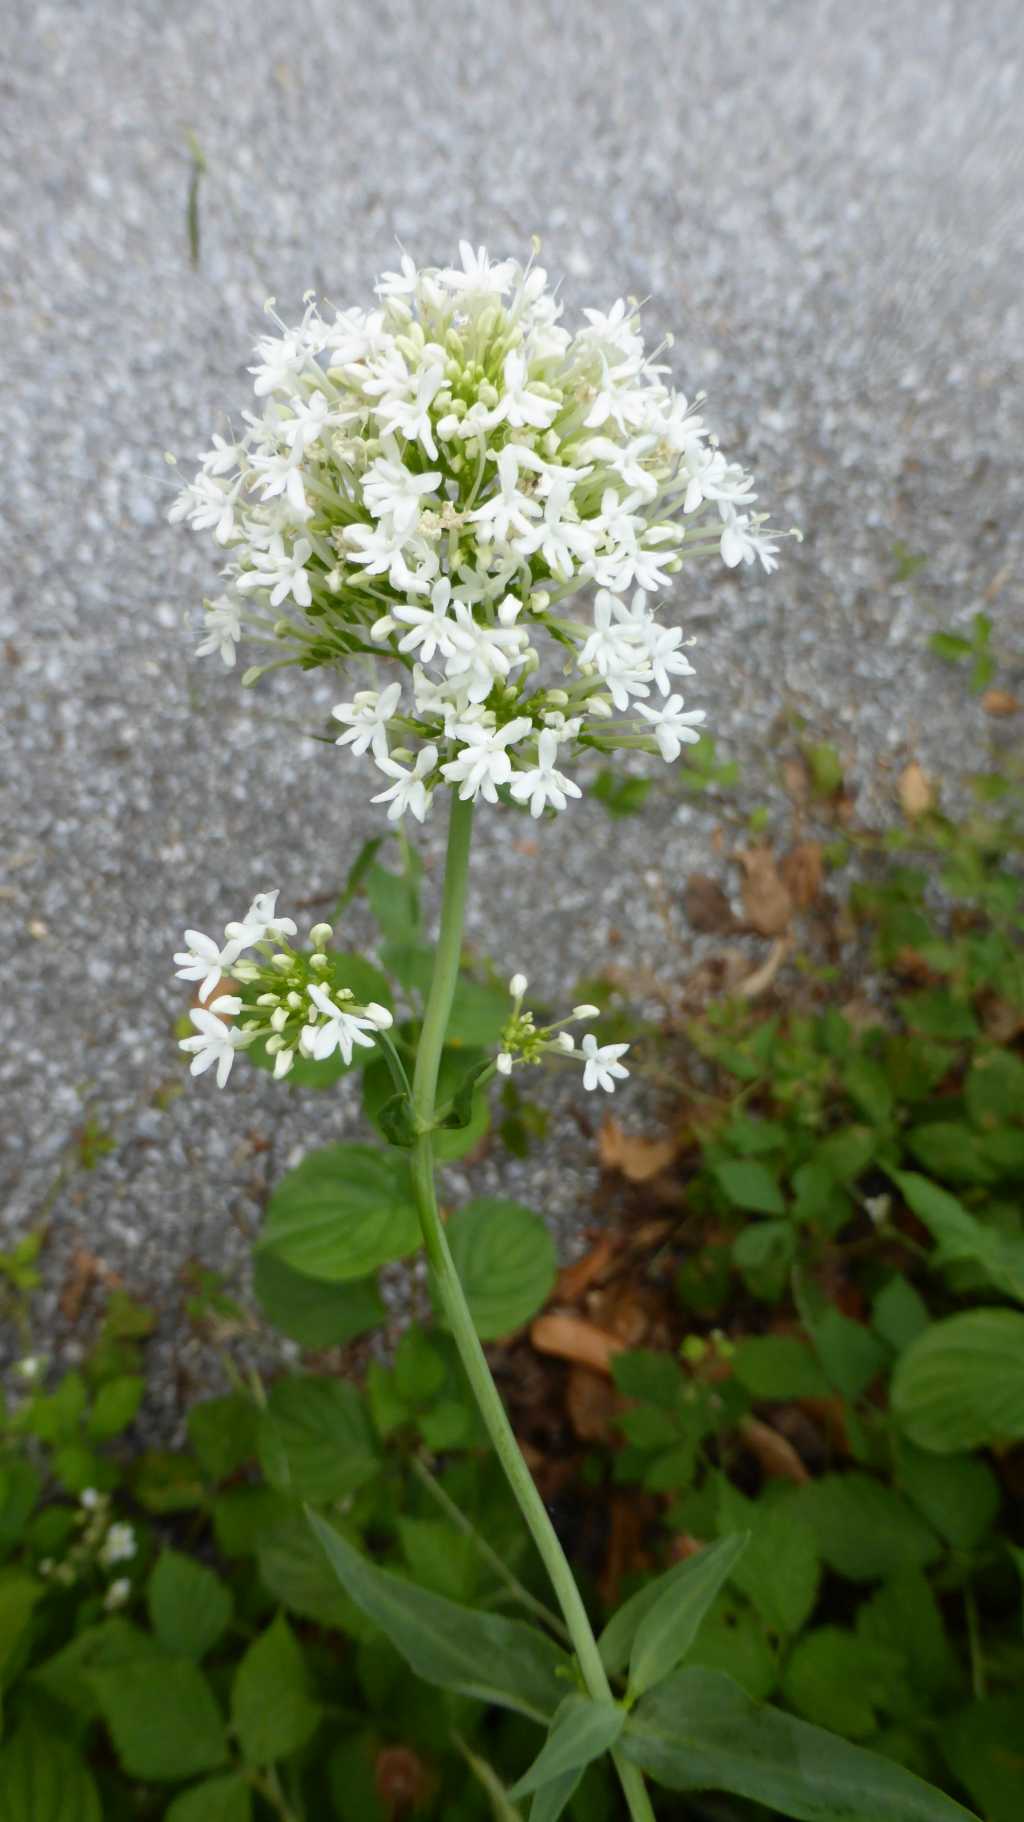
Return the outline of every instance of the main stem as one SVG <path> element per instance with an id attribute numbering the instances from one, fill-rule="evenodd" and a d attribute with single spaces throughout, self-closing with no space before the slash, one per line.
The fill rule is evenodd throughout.
<path id="1" fill-rule="evenodd" d="M 595 1700 L 611 1701 L 613 1697 L 591 1625 L 568 1561 L 518 1445 L 483 1352 L 440 1219 L 435 1190 L 432 1128 L 439 1066 L 459 969 L 472 829 L 472 802 L 462 802 L 453 792 L 439 934 L 413 1078 L 412 1104 L 418 1135 L 412 1155 L 412 1173 L 425 1247 L 441 1302 L 474 1395 L 495 1450 L 546 1569 L 566 1623 L 586 1687 Z M 633 1822 L 656 1822 L 640 1769 L 613 1755 Z"/>

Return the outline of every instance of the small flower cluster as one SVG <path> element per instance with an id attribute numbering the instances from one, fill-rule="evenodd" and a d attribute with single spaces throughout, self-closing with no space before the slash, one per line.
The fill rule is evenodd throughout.
<path id="1" fill-rule="evenodd" d="M 502 1048 L 496 1059 L 496 1070 L 507 1077 L 517 1064 L 537 1064 L 548 1054 L 578 1058 L 584 1063 L 583 1087 L 590 1092 L 599 1087 L 613 1093 L 616 1079 L 626 1079 L 629 1073 L 620 1060 L 630 1047 L 624 1043 L 600 1046 L 592 1033 L 584 1034 L 580 1047 L 565 1026 L 599 1017 L 599 1008 L 585 1003 L 574 1007 L 569 1017 L 538 1029 L 532 1013 L 522 1007 L 528 984 L 525 976 L 518 972 L 508 983 L 513 1002 L 512 1014 L 502 1033 Z"/>
<path id="2" fill-rule="evenodd" d="M 175 955 L 177 978 L 198 983 L 198 1000 L 206 1003 L 222 980 L 245 988 L 245 997 L 222 992 L 210 1006 L 202 1004 L 189 1013 L 196 1035 L 180 1040 L 180 1048 L 192 1054 L 191 1073 L 197 1076 L 216 1064 L 218 1086 L 226 1085 L 237 1052 L 262 1039 L 274 1062 L 274 1076 L 281 1079 L 293 1066 L 296 1056 L 322 1061 L 337 1052 L 348 1065 L 357 1047 L 369 1047 L 392 1025 L 392 1014 L 380 1004 L 357 1005 L 352 991 L 334 984 L 332 958 L 325 948 L 333 933 L 329 924 L 315 924 L 308 934 L 313 952 L 295 950 L 286 939 L 298 935 L 294 920 L 276 916 L 277 890 L 257 895 L 242 921 L 226 924 L 223 945 L 195 930 L 185 931 L 186 949 Z"/>
<path id="3" fill-rule="evenodd" d="M 777 543 L 756 511 L 752 477 L 722 453 L 693 403 L 665 383 L 665 369 L 645 347 L 635 302 L 588 310 L 572 333 L 542 268 L 489 258 L 463 242 L 457 267 L 418 269 L 407 256 L 377 284 L 374 308 L 340 310 L 327 321 L 310 298 L 300 324 L 261 339 L 252 373 L 259 410 L 246 412 L 238 436 L 216 437 L 169 515 L 213 535 L 226 552 L 225 591 L 207 605 L 200 655 L 217 653 L 230 666 L 242 636 L 268 642 L 275 651 L 243 681 L 286 663 L 311 668 L 357 659 L 372 683 L 335 707 L 339 744 L 370 755 L 388 782 L 373 800 L 422 820 L 439 784 L 493 803 L 501 790 L 536 816 L 582 794 L 563 766 L 574 751 L 639 748 L 673 760 L 697 735 L 704 711 L 686 709 L 677 681 L 692 674 L 682 630 L 658 620 L 653 598 L 691 558 L 776 568 Z M 597 591 L 591 612 L 580 618 L 571 599 L 590 587 Z M 377 659 L 390 660 L 391 676 L 381 680 Z"/>
<path id="4" fill-rule="evenodd" d="M 80 1494 L 78 1518 L 79 1536 L 60 1563 L 52 1558 L 43 1558 L 38 1567 L 43 1578 L 65 1588 L 71 1586 L 96 1565 L 107 1571 L 134 1559 L 137 1552 L 137 1538 L 133 1526 L 125 1522 L 110 1522 L 110 1502 L 108 1496 L 92 1488 L 87 1488 Z M 114 1611 L 126 1603 L 132 1592 L 132 1583 L 122 1575 L 109 1583 L 104 1598 L 106 1611 Z"/>

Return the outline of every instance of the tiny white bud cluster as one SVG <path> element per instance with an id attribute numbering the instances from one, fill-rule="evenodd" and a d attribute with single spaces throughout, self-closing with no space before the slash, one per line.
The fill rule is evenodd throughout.
<path id="1" fill-rule="evenodd" d="M 524 975 L 518 972 L 510 980 L 509 989 L 513 1002 L 512 1015 L 502 1033 L 501 1048 L 495 1060 L 495 1069 L 507 1078 L 517 1064 L 538 1064 L 549 1054 L 574 1057 L 584 1062 L 583 1088 L 590 1091 L 598 1087 L 613 1093 L 616 1079 L 626 1079 L 630 1073 L 620 1061 L 630 1047 L 624 1043 L 599 1047 L 592 1033 L 585 1034 L 580 1048 L 566 1026 L 599 1016 L 599 1007 L 586 1003 L 575 1006 L 569 1017 L 543 1027 L 536 1026 L 533 1014 L 521 1006 L 529 983 Z"/>
<path id="2" fill-rule="evenodd" d="M 574 333 L 561 325 L 562 309 L 539 266 L 495 261 L 463 242 L 458 266 L 418 269 L 408 256 L 379 282 L 373 308 L 340 310 L 328 321 L 311 300 L 299 325 L 263 337 L 252 372 L 258 405 L 235 440 L 217 436 L 169 515 L 213 535 L 226 554 L 226 591 L 208 603 L 200 651 L 232 664 L 243 636 L 272 646 L 270 660 L 245 672 L 244 683 L 281 664 L 316 666 L 389 661 L 389 673 L 336 705 L 337 743 L 370 757 L 389 782 L 372 800 L 387 804 L 389 819 L 424 818 L 439 785 L 494 803 L 501 791 L 536 817 L 582 793 L 563 765 L 582 749 L 638 748 L 674 760 L 705 717 L 686 707 L 674 684 L 693 673 L 682 630 L 657 620 L 653 600 L 687 562 L 707 557 L 774 570 L 778 546 L 755 510 L 752 477 L 722 453 L 695 406 L 673 388 L 644 344 L 636 302 L 619 300 L 607 311 L 587 309 Z M 593 587 L 597 596 L 586 618 L 575 614 L 572 598 Z M 199 950 L 212 973 L 224 962 Z"/>
<path id="3" fill-rule="evenodd" d="M 199 981 L 198 998 L 206 1001 L 223 977 L 246 988 L 244 995 L 220 994 L 211 1007 L 200 1005 L 189 1012 L 196 1034 L 180 1041 L 179 1048 L 192 1054 L 191 1073 L 198 1076 L 216 1064 L 218 1086 L 225 1087 L 237 1052 L 262 1039 L 268 1055 L 274 1057 L 274 1076 L 282 1079 L 293 1066 L 297 1054 L 318 1062 L 338 1053 L 348 1065 L 358 1047 L 369 1048 L 392 1023 L 391 1011 L 379 1003 L 356 1004 L 351 989 L 326 984 L 333 964 L 324 947 L 333 934 L 330 925 L 314 924 L 309 934 L 313 952 L 275 946 L 298 932 L 293 920 L 276 916 L 277 890 L 257 896 L 243 920 L 226 924 L 224 946 L 192 929 L 184 933 L 188 948 L 175 956 L 177 978 Z M 255 951 L 259 959 L 241 959 L 244 951 Z"/>

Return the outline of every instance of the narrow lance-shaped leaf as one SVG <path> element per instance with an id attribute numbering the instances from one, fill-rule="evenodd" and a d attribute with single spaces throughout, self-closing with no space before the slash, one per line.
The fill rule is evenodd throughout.
<path id="1" fill-rule="evenodd" d="M 645 1696 L 629 1719 L 618 1750 L 671 1790 L 720 1790 L 747 1798 L 798 1822 L 927 1822 L 977 1822 L 960 1804 L 893 1761 L 856 1746 L 834 1734 L 774 1708 L 754 1703 L 728 1676 L 694 1667 L 678 1672 Z"/>
<path id="2" fill-rule="evenodd" d="M 639 1622 L 630 1656 L 629 1685 L 632 1696 L 641 1696 L 675 1669 L 691 1648 L 702 1620 L 750 1542 L 750 1532 L 724 1538 L 685 1562 L 683 1572 Z"/>
<path id="3" fill-rule="evenodd" d="M 610 1701 L 600 1702 L 575 1694 L 564 1702 L 555 1716 L 549 1736 L 537 1757 L 509 1794 L 516 1800 L 572 1772 L 577 1772 L 610 1749 L 621 1734 L 625 1720 L 625 1710 Z"/>
<path id="4" fill-rule="evenodd" d="M 614 1676 L 623 1671 L 629 1661 L 638 1630 L 646 1618 L 679 1584 L 692 1585 L 696 1570 L 710 1552 L 705 1551 L 698 1556 L 678 1563 L 643 1587 L 617 1610 L 605 1627 L 598 1641 L 601 1658 L 608 1676 Z M 733 1538 L 726 1538 L 721 1543 L 731 1543 Z"/>
<path id="5" fill-rule="evenodd" d="M 513 1709 L 535 1720 L 546 1721 L 558 1706 L 572 1673 L 569 1657 L 537 1629 L 495 1614 L 478 1613 L 377 1568 L 322 1518 L 310 1511 L 307 1517 L 338 1580 L 358 1608 L 384 1632 L 417 1675 L 434 1685 Z"/>

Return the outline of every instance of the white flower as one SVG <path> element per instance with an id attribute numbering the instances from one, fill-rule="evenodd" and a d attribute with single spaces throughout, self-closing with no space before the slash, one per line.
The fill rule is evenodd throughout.
<path id="1" fill-rule="evenodd" d="M 505 420 L 516 429 L 528 426 L 540 429 L 548 429 L 558 412 L 558 401 L 540 396 L 529 387 L 526 362 L 521 354 L 511 351 L 505 358 L 503 371 L 504 391 L 496 411 L 496 417 Z"/>
<path id="2" fill-rule="evenodd" d="M 460 785 L 459 795 L 462 800 L 476 800 L 479 795 L 493 804 L 497 799 L 497 788 L 512 776 L 512 763 L 507 747 L 533 730 L 529 718 L 518 717 L 499 730 L 484 725 L 462 724 L 458 731 L 465 744 L 455 758 L 442 766 L 442 773 L 451 783 Z"/>
<path id="3" fill-rule="evenodd" d="M 511 260 L 491 263 L 484 246 L 475 251 L 469 241 L 463 240 L 458 245 L 463 268 L 446 268 L 439 274 L 444 284 L 463 299 L 482 301 L 499 297 L 508 291 L 515 278 L 515 266 Z"/>
<path id="4" fill-rule="evenodd" d="M 119 1562 L 130 1560 L 136 1555 L 137 1546 L 135 1530 L 130 1523 L 114 1523 L 108 1531 L 99 1552 L 99 1560 L 106 1567 L 112 1567 Z"/>
<path id="5" fill-rule="evenodd" d="M 242 637 L 241 604 L 229 594 L 223 594 L 215 600 L 205 604 L 204 637 L 195 652 L 195 656 L 205 656 L 218 651 L 223 662 L 229 668 L 235 664 L 236 647 Z"/>
<path id="6" fill-rule="evenodd" d="M 115 1611 L 127 1604 L 132 1592 L 131 1582 L 126 1578 L 119 1578 L 110 1584 L 105 1594 L 103 1604 L 106 1611 L 111 1612 Z"/>
<path id="7" fill-rule="evenodd" d="M 707 718 L 704 710 L 683 711 L 684 698 L 674 693 L 656 711 L 643 703 L 638 704 L 639 713 L 649 722 L 661 753 L 666 762 L 671 762 L 678 758 L 683 743 L 696 743 L 700 737 L 695 729 Z"/>
<path id="8" fill-rule="evenodd" d="M 777 567 L 778 543 L 759 531 L 755 517 L 745 513 L 738 514 L 729 506 L 724 504 L 719 508 L 724 522 L 720 543 L 722 561 L 732 569 L 742 563 L 748 566 L 759 559 L 766 573 L 772 573 Z"/>
<path id="9" fill-rule="evenodd" d="M 435 461 L 438 455 L 430 414 L 430 406 L 445 381 L 445 373 L 441 365 L 423 367 L 416 379 L 412 396 L 389 396 L 382 399 L 377 409 L 381 430 L 386 434 L 399 430 L 411 441 L 418 441 L 430 460 Z"/>
<path id="10" fill-rule="evenodd" d="M 201 1008 L 191 1010 L 189 1016 L 198 1034 L 179 1041 L 179 1048 L 194 1054 L 189 1073 L 198 1077 L 216 1063 L 218 1087 L 223 1088 L 226 1084 L 238 1049 L 250 1041 L 245 1033 L 224 1023 L 223 1018 L 213 1011 Z M 242 1001 L 236 997 L 221 996 L 217 1002 L 224 1014 L 237 1015 L 242 1009 Z"/>
<path id="11" fill-rule="evenodd" d="M 308 989 L 310 998 L 317 1010 L 325 1016 L 326 1023 L 303 1029 L 311 1034 L 307 1040 L 309 1054 L 316 1060 L 323 1060 L 339 1050 L 346 1065 L 351 1063 L 355 1046 L 372 1047 L 374 1039 L 365 1035 L 382 1027 L 379 1017 L 358 1016 L 339 1007 L 330 999 L 326 992 L 315 984 L 311 984 Z M 386 1021 L 390 1023 L 390 1016 L 385 1014 Z M 378 1014 L 384 1009 L 376 1008 Z"/>
<path id="12" fill-rule="evenodd" d="M 422 663 L 429 663 L 439 650 L 444 657 L 450 657 L 455 650 L 454 637 L 454 623 L 447 612 L 452 602 L 452 585 L 449 577 L 442 577 L 431 590 L 429 609 L 407 604 L 395 607 L 392 618 L 411 629 L 399 640 L 398 649 L 405 654 L 416 650 Z"/>
<path id="13" fill-rule="evenodd" d="M 284 936 L 295 936 L 298 928 L 292 919 L 276 916 L 276 904 L 280 889 L 256 895 L 242 921 L 225 925 L 225 935 L 241 950 L 268 939 L 276 940 Z"/>
<path id="14" fill-rule="evenodd" d="M 594 629 L 579 652 L 579 664 L 592 664 L 607 684 L 616 707 L 623 711 L 628 707 L 630 695 L 647 696 L 652 672 L 646 638 L 623 603 L 603 589 L 596 596 L 594 610 Z"/>
<path id="15" fill-rule="evenodd" d="M 439 753 L 435 745 L 428 745 L 420 750 L 413 769 L 407 770 L 389 757 L 377 757 L 378 768 L 397 782 L 371 798 L 374 803 L 389 802 L 388 820 L 396 821 L 409 810 L 420 823 L 424 820 L 432 793 L 424 781 L 434 771 Z"/>
<path id="16" fill-rule="evenodd" d="M 629 1044 L 613 1044 L 600 1047 L 593 1033 L 586 1033 L 582 1039 L 581 1050 L 585 1063 L 583 1083 L 585 1090 L 591 1091 L 599 1086 L 607 1092 L 614 1092 L 615 1079 L 625 1079 L 629 1073 L 619 1060 L 629 1049 Z"/>
<path id="17" fill-rule="evenodd" d="M 298 606 L 308 607 L 312 600 L 309 576 L 304 566 L 312 553 L 312 543 L 307 539 L 299 538 L 290 551 L 286 551 L 281 533 L 275 532 L 271 537 L 266 551 L 254 552 L 256 567 L 240 575 L 236 581 L 239 589 L 271 589 L 270 606 L 277 606 L 290 594 Z"/>
<path id="18" fill-rule="evenodd" d="M 413 473 L 398 458 L 379 457 L 362 478 L 363 497 L 370 512 L 376 518 L 389 517 L 395 536 L 403 538 L 414 529 L 421 513 L 424 496 L 436 491 L 442 480 L 440 472 L 433 471 L 422 474 Z"/>
<path id="19" fill-rule="evenodd" d="M 538 819 L 548 801 L 558 810 L 565 809 L 567 796 L 581 797 L 580 787 L 569 777 L 555 769 L 554 763 L 558 750 L 558 738 L 554 730 L 546 727 L 538 737 L 538 765 L 530 770 L 516 773 L 510 787 L 510 795 L 521 804 L 529 801 L 531 815 Z"/>
<path id="20" fill-rule="evenodd" d="M 177 963 L 176 978 L 200 982 L 198 998 L 204 1002 L 219 983 L 223 974 L 238 957 L 241 947 L 239 943 L 232 941 L 220 946 L 201 932 L 189 929 L 184 934 L 187 950 L 176 953 L 173 959 Z"/>
<path id="21" fill-rule="evenodd" d="M 351 702 L 338 703 L 331 711 L 332 717 L 349 725 L 346 732 L 336 738 L 335 744 L 340 746 L 351 744 L 356 755 L 362 755 L 371 747 L 376 759 L 381 760 L 388 758 L 387 725 L 396 713 L 401 694 L 401 682 L 394 682 L 382 691 L 359 691 Z"/>
<path id="22" fill-rule="evenodd" d="M 241 478 L 232 485 L 214 478 L 202 469 L 192 481 L 179 493 L 168 514 L 169 521 L 175 524 L 186 518 L 194 530 L 213 530 L 217 543 L 227 545 L 236 534 L 235 509 L 241 483 Z"/>
<path id="23" fill-rule="evenodd" d="M 79 1494 L 79 1504 L 87 1511 L 96 1511 L 105 1503 L 105 1496 L 94 1488 L 88 1487 Z"/>

